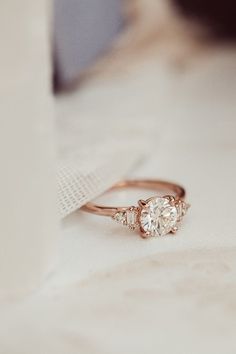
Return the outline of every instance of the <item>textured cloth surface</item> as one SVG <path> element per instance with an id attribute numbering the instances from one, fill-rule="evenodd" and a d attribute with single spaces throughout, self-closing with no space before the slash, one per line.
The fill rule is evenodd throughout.
<path id="1" fill-rule="evenodd" d="M 104 192 L 130 171 L 145 155 L 145 148 L 140 148 L 139 142 L 135 141 L 128 141 L 122 140 L 116 143 L 111 140 L 98 144 L 95 146 L 82 147 L 78 153 L 71 151 L 71 156 L 67 158 L 63 158 L 58 169 L 58 186 L 59 208 L 61 217 L 64 217 Z"/>

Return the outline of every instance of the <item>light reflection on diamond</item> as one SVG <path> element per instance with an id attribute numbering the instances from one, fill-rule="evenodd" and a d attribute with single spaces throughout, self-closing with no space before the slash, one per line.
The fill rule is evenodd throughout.
<path id="1" fill-rule="evenodd" d="M 172 205 L 169 199 L 164 197 L 157 197 L 155 198 L 151 198 L 148 202 L 146 206 L 142 209 L 140 217 L 140 224 L 144 232 L 148 233 L 152 236 L 162 236 L 168 233 L 176 226 L 178 218 L 178 212 L 176 207 Z"/>

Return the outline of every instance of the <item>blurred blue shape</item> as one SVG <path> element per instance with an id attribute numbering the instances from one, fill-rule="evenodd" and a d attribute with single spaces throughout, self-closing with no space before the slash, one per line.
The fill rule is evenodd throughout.
<path id="1" fill-rule="evenodd" d="M 80 73 L 89 67 L 109 46 L 115 37 L 119 32 L 123 26 L 123 17 L 122 13 L 123 5 L 123 0 L 54 0 L 54 61 L 55 65 L 54 70 L 54 75 L 57 87 L 61 88 L 74 82 L 79 77 Z"/>

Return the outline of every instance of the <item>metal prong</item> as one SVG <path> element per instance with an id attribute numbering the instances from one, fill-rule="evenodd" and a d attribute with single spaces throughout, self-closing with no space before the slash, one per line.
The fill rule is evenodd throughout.
<path id="1" fill-rule="evenodd" d="M 150 232 L 146 232 L 141 229 L 140 230 L 140 236 L 143 238 L 149 238 L 151 236 Z"/>
<path id="2" fill-rule="evenodd" d="M 176 200 L 174 196 L 170 195 L 166 195 L 162 198 L 164 198 L 168 199 L 173 206 L 176 204 Z"/>
<path id="3" fill-rule="evenodd" d="M 170 233 L 174 234 L 178 231 L 178 227 L 176 226 L 174 227 L 173 227 L 171 231 L 170 232 Z"/>
<path id="4" fill-rule="evenodd" d="M 144 200 L 140 200 L 139 199 L 138 204 L 140 207 L 145 207 L 147 204 L 148 203 Z"/>

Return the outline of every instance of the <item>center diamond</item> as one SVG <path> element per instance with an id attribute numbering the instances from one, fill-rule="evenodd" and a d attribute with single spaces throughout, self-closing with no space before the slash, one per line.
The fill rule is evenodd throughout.
<path id="1" fill-rule="evenodd" d="M 178 212 L 175 206 L 173 205 L 168 197 L 155 197 L 148 200 L 147 204 L 142 208 L 140 216 L 140 223 L 141 227 L 146 234 L 152 236 L 162 236 L 170 232 L 175 226 L 177 222 L 178 218 Z"/>

